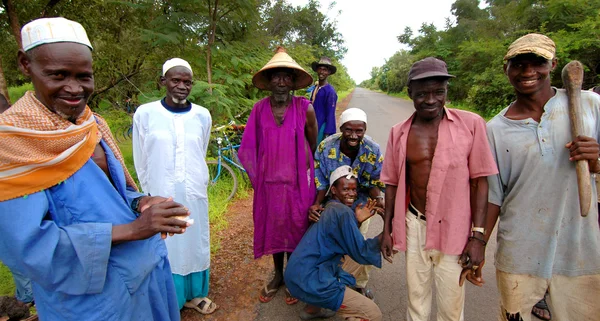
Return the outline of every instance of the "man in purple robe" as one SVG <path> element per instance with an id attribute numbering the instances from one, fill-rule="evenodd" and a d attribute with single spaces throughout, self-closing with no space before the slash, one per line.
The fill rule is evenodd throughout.
<path id="1" fill-rule="evenodd" d="M 336 133 L 336 117 L 335 113 L 338 96 L 334 88 L 327 80 L 329 76 L 335 74 L 337 69 L 332 63 L 330 58 L 323 56 L 318 62 L 316 61 L 311 64 L 312 69 L 317 73 L 318 81 L 314 89 L 311 94 L 311 101 L 314 107 L 318 125 L 318 134 L 317 143 L 319 143 L 328 136 Z"/>
<path id="2" fill-rule="evenodd" d="M 254 228 L 254 255 L 256 259 L 266 255 L 273 255 L 275 275 L 261 290 L 259 298 L 262 303 L 270 302 L 283 283 L 284 257 L 286 252 L 288 257 L 300 241 L 308 227 L 308 210 L 314 199 L 316 192 L 313 180 L 314 174 L 313 155 L 316 149 L 317 123 L 314 109 L 308 100 L 302 97 L 293 96 L 291 91 L 307 87 L 312 83 L 312 77 L 287 54 L 280 46 L 273 57 L 253 78 L 253 83 L 257 88 L 270 91 L 271 95 L 255 104 L 248 120 L 239 151 L 239 157 L 247 172 L 254 190 L 253 212 Z M 286 291 L 286 304 L 293 304 L 299 301 Z"/>

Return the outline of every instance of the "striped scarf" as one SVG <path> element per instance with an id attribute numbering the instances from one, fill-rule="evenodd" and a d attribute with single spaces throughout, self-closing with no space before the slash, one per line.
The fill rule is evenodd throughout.
<path id="1" fill-rule="evenodd" d="M 74 124 L 47 109 L 36 97 L 32 91 L 28 92 L 0 117 L 0 202 L 38 192 L 56 185 L 70 177 L 84 165 L 92 155 L 97 144 L 103 139 L 120 162 L 124 171 L 127 185 L 137 189 L 134 181 L 127 169 L 122 155 L 115 141 L 105 120 L 95 114 L 87 107 Z"/>

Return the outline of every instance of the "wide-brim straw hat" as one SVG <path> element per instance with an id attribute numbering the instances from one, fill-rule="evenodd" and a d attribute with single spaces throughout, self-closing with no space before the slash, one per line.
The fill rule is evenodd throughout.
<path id="1" fill-rule="evenodd" d="M 254 86 L 262 90 L 269 90 L 268 86 L 270 81 L 266 71 L 268 70 L 280 68 L 285 68 L 293 70 L 295 77 L 294 84 L 291 89 L 294 90 L 305 88 L 312 84 L 313 80 L 312 76 L 307 72 L 289 56 L 283 47 L 278 47 L 275 54 L 268 63 L 253 76 L 252 81 Z"/>
<path id="2" fill-rule="evenodd" d="M 330 71 L 330 75 L 332 75 L 336 73 L 337 69 L 332 63 L 330 58 L 324 56 L 318 61 L 312 62 L 311 66 L 312 70 L 316 72 L 319 66 L 323 66 L 327 67 Z"/>

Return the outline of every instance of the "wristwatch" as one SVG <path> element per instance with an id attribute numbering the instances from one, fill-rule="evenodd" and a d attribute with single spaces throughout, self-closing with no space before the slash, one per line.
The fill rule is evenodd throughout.
<path id="1" fill-rule="evenodd" d="M 141 196 L 141 197 L 136 198 L 131 202 L 131 206 L 130 206 L 133 211 L 137 213 L 141 213 L 138 211 L 140 200 L 145 196 Z"/>
<path id="2" fill-rule="evenodd" d="M 478 232 L 483 234 L 484 236 L 485 234 L 485 228 L 481 227 L 472 227 L 471 231 L 474 232 Z"/>

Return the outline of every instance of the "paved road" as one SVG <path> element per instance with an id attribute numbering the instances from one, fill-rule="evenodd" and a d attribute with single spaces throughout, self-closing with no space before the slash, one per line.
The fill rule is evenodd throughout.
<path id="1" fill-rule="evenodd" d="M 357 88 L 348 107 L 356 107 L 365 110 L 368 115 L 368 124 L 367 133 L 385 149 L 389 132 L 393 125 L 410 117 L 414 110 L 412 102 L 359 88 Z M 405 262 L 403 253 L 397 253 L 393 265 L 385 261 L 382 269 L 373 269 L 368 286 L 375 292 L 375 300 L 384 315 L 383 321 L 400 321 L 405 320 L 407 302 L 406 297 Z M 484 268 L 484 278 L 487 282 L 482 289 L 467 283 L 465 315 L 465 321 L 483 321 L 496 320 L 499 309 L 493 262 L 493 253 L 496 246 L 495 241 L 489 243 L 486 255 L 487 263 Z M 266 304 L 259 304 L 257 321 L 275 321 L 300 320 L 298 314 L 302 308 L 303 304 L 298 304 L 294 306 L 286 306 L 284 302 L 283 290 L 270 302 Z M 381 233 L 383 222 L 378 216 L 370 225 L 369 231 L 370 237 Z M 335 317 L 330 320 L 341 321 L 341 317 Z M 430 319 L 435 321 L 435 311 Z M 495 236 L 491 238 L 495 240 Z"/>

